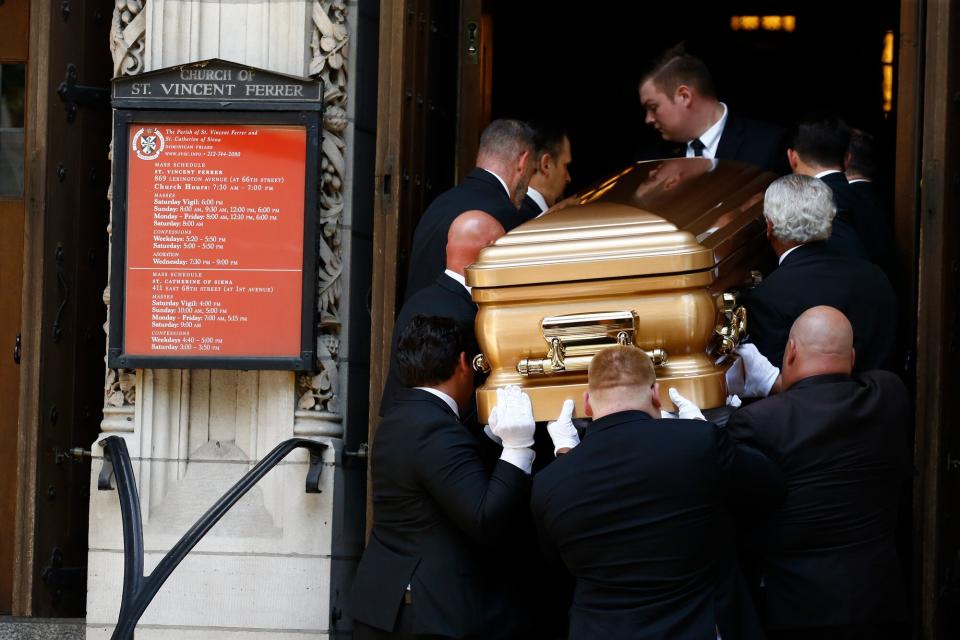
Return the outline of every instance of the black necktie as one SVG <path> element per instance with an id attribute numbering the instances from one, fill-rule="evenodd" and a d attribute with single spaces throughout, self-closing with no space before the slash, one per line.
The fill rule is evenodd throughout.
<path id="1" fill-rule="evenodd" d="M 694 152 L 694 157 L 702 157 L 705 146 L 703 142 L 698 138 L 696 138 L 689 143 Z"/>

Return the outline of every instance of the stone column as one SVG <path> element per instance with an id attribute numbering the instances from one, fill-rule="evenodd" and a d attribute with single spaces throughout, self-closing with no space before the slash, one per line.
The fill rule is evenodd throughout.
<path id="1" fill-rule="evenodd" d="M 118 434 L 125 438 L 137 474 L 142 508 L 147 572 L 218 497 L 280 441 L 297 435 L 327 442 L 322 494 L 309 496 L 303 491 L 308 456 L 302 451 L 292 454 L 229 512 L 173 573 L 142 618 L 137 630 L 137 639 L 320 638 L 331 634 L 331 591 L 331 567 L 342 491 L 340 470 L 347 371 L 339 368 L 344 285 L 341 265 L 350 243 L 341 241 L 341 228 L 349 211 L 346 140 L 351 137 L 347 46 L 354 7 L 337 0 L 117 0 L 110 43 L 118 76 L 216 57 L 294 75 L 312 75 L 324 78 L 326 109 L 322 167 L 318 363 L 312 376 L 272 371 L 170 370 L 107 371 L 102 437 Z M 102 449 L 94 443 L 91 485 L 87 625 L 87 638 L 109 638 L 119 611 L 123 564 L 121 519 L 116 493 L 96 491 Z"/>

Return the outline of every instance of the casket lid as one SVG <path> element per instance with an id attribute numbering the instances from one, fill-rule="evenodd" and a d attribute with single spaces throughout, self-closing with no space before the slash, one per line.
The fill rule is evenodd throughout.
<path id="1" fill-rule="evenodd" d="M 519 226 L 482 251 L 476 263 L 467 268 L 466 281 L 470 287 L 492 287 L 669 274 L 710 270 L 740 244 L 738 236 L 758 234 L 764 189 L 776 176 L 756 167 L 736 162 L 694 158 L 677 159 L 639 162 L 579 196 L 579 203 L 547 214 Z"/>

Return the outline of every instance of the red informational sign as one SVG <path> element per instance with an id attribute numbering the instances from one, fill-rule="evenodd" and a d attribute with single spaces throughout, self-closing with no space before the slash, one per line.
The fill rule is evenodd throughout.
<path id="1" fill-rule="evenodd" d="M 134 123 L 129 127 L 128 148 L 124 348 L 126 355 L 164 357 L 297 357 L 301 349 L 303 279 L 305 169 L 307 140 L 306 127 L 287 125 Z"/>

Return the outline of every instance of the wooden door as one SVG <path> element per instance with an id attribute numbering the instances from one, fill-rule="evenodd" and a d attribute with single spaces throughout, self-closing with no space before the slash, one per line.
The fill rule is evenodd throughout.
<path id="1" fill-rule="evenodd" d="M 88 449 L 98 435 L 102 416 L 105 336 L 103 294 L 106 285 L 110 123 L 111 119 L 107 90 L 112 73 L 109 40 L 114 3 L 109 0 L 72 0 L 60 3 L 31 3 L 30 29 L 31 59 L 28 70 L 30 105 L 26 147 L 29 166 L 23 266 L 22 358 L 18 453 L 14 607 L 16 614 L 49 617 L 82 617 L 85 611 L 90 462 L 72 460 L 67 453 L 73 447 Z M 7 0 L 0 8 L 4 9 L 20 0 Z"/>
<path id="2" fill-rule="evenodd" d="M 13 594 L 15 518 L 17 494 L 18 415 L 20 382 L 20 361 L 22 356 L 21 307 L 23 272 L 25 200 L 25 124 L 30 112 L 27 106 L 26 66 L 28 54 L 29 0 L 10 0 L 0 5 L 0 230 L 0 352 L 0 473 L 0 604 L 0 614 L 12 612 Z"/>
<path id="3" fill-rule="evenodd" d="M 419 217 L 436 196 L 453 186 L 455 180 L 457 127 L 459 24 L 460 8 L 458 3 L 445 0 L 397 0 L 380 6 L 380 16 L 377 140 L 374 207 L 373 278 L 371 306 L 371 339 L 369 403 L 370 428 L 367 442 L 373 442 L 382 391 L 388 368 L 392 332 L 395 316 L 403 300 L 408 258 L 414 230 Z M 368 528 L 372 522 L 368 492 Z"/>

